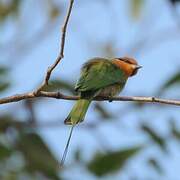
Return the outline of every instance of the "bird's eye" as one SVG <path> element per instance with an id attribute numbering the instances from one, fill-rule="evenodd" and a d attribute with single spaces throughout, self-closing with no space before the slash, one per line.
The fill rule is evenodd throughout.
<path id="1" fill-rule="evenodd" d="M 123 61 L 129 64 L 134 64 L 132 62 L 126 59 L 120 59 L 119 57 L 119 60 Z"/>

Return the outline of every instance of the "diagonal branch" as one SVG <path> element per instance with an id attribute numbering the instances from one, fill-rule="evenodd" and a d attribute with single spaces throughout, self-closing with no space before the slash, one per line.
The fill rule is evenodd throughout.
<path id="1" fill-rule="evenodd" d="M 43 82 L 40 86 L 35 92 L 35 94 L 39 93 L 45 85 L 48 85 L 48 82 L 50 78 L 52 72 L 64 57 L 64 49 L 65 45 L 66 33 L 67 28 L 71 13 L 74 1 L 75 0 L 70 0 L 70 2 L 66 17 L 64 23 L 62 27 L 61 43 L 60 50 L 60 52 L 54 63 L 50 66 L 48 68 Z"/>
<path id="2" fill-rule="evenodd" d="M 62 94 L 59 92 L 51 92 L 41 91 L 37 94 L 36 94 L 33 92 L 26 93 L 22 94 L 19 94 L 3 98 L 0 99 L 0 104 L 4 104 L 21 101 L 21 100 L 37 98 L 40 97 L 53 98 L 67 100 L 77 100 L 81 97 L 77 96 L 69 96 Z M 94 100 L 97 101 L 130 101 L 144 103 L 153 103 L 164 104 L 180 106 L 180 100 L 164 99 L 153 97 L 138 97 L 134 96 L 130 97 L 131 96 L 127 96 L 121 97 L 123 96 L 120 96 L 116 97 L 111 97 L 113 98 L 105 97 L 95 97 Z"/>

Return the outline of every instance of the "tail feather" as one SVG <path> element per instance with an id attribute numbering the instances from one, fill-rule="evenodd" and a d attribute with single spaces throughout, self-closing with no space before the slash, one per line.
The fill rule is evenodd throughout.
<path id="1" fill-rule="evenodd" d="M 91 102 L 91 100 L 87 99 L 80 99 L 80 101 L 79 99 L 73 107 L 67 118 L 65 119 L 64 123 L 68 125 L 72 125 L 82 122 L 84 119 L 89 106 Z"/>
<path id="2" fill-rule="evenodd" d="M 72 125 L 65 148 L 63 154 L 60 165 L 61 165 L 62 168 L 63 166 L 68 152 L 69 144 L 70 146 L 70 141 L 72 137 L 73 130 L 76 124 L 83 121 L 85 117 L 85 115 L 89 106 L 91 102 L 91 100 L 85 99 L 82 99 L 78 100 L 74 106 L 66 119 L 65 119 L 64 123 L 70 125 Z"/>
<path id="3" fill-rule="evenodd" d="M 76 125 L 72 125 L 71 129 L 70 130 L 69 136 L 64 150 L 62 158 L 60 164 L 60 165 L 62 168 L 65 162 L 68 151 L 69 145 L 70 145 L 70 141 L 72 137 L 73 130 L 75 126 Z"/>

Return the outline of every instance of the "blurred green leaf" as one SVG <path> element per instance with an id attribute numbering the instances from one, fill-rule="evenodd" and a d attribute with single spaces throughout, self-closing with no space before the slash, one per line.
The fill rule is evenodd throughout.
<path id="1" fill-rule="evenodd" d="M 46 1 L 49 3 L 47 4 L 49 11 L 50 19 L 53 20 L 59 16 L 61 12 L 61 6 L 60 8 L 59 4 L 55 3 L 55 1 L 51 0 Z"/>
<path id="2" fill-rule="evenodd" d="M 46 91 L 53 91 L 57 90 L 59 91 L 64 90 L 68 91 L 72 94 L 73 94 L 75 93 L 73 85 L 69 82 L 61 80 L 55 79 L 53 81 L 52 79 L 49 83 L 49 85 L 44 87 L 43 90 Z"/>
<path id="3" fill-rule="evenodd" d="M 12 0 L 8 2 L 4 1 L 3 3 L 1 0 L 0 5 L 0 21 L 4 21 L 9 15 L 13 15 L 17 16 L 17 15 L 19 11 L 20 3 L 23 1 L 19 0 Z"/>
<path id="4" fill-rule="evenodd" d="M 131 0 L 131 9 L 132 17 L 136 20 L 140 17 L 141 13 L 144 3 L 145 0 Z"/>
<path id="5" fill-rule="evenodd" d="M 161 147 L 162 150 L 167 151 L 165 139 L 163 138 L 159 135 L 151 128 L 148 126 L 144 124 L 143 125 L 142 123 L 141 128 L 146 134 L 148 134 L 149 137 L 160 147 Z"/>
<path id="6" fill-rule="evenodd" d="M 180 140 L 180 131 L 177 127 L 174 121 L 172 120 L 171 119 L 170 124 L 171 134 L 178 140 Z"/>
<path id="7" fill-rule="evenodd" d="M 60 14 L 60 9 L 54 5 L 51 7 L 50 14 L 50 18 L 53 20 L 59 16 Z"/>
<path id="8" fill-rule="evenodd" d="M 29 170 L 31 172 L 40 172 L 47 176 L 47 177 L 59 180 L 60 179 L 57 173 L 59 167 L 59 163 L 58 162 L 51 152 L 48 147 L 44 142 L 43 140 L 38 134 L 34 133 L 22 133 L 21 135 L 17 146 L 19 150 L 23 153 L 27 164 L 27 170 Z"/>
<path id="9" fill-rule="evenodd" d="M 8 75 L 9 69 L 7 67 L 1 66 L 0 67 L 0 93 L 5 91 L 6 90 L 10 87 L 10 83 L 8 79 Z"/>
<path id="10" fill-rule="evenodd" d="M 171 86 L 179 85 L 180 87 L 180 71 L 178 71 L 170 77 L 162 86 L 160 89 L 159 94 L 163 93 L 163 92 L 169 88 L 173 87 Z"/>
<path id="11" fill-rule="evenodd" d="M 99 113 L 102 119 L 110 119 L 114 117 L 114 115 L 109 111 L 101 104 L 99 103 L 95 103 L 95 107 L 94 105 L 95 110 Z"/>
<path id="12" fill-rule="evenodd" d="M 10 87 L 10 83 L 6 82 L 2 83 L 4 82 L 0 82 L 0 92 L 2 92 L 6 90 Z"/>
<path id="13" fill-rule="evenodd" d="M 11 150 L 7 147 L 1 144 L 0 145 L 0 160 L 2 160 L 10 156 L 12 152 L 12 150 Z"/>
<path id="14" fill-rule="evenodd" d="M 121 169 L 130 158 L 139 152 L 142 148 L 143 147 L 132 147 L 134 148 L 130 148 L 123 150 L 122 150 L 115 152 L 111 152 L 107 154 L 96 154 L 94 158 L 88 163 L 87 168 L 93 173 L 98 176 L 103 176 L 108 174 L 111 173 L 121 170 Z"/>
<path id="15" fill-rule="evenodd" d="M 0 132 L 5 132 L 8 128 L 12 127 L 11 128 L 13 127 L 17 129 L 22 128 L 25 124 L 24 122 L 20 122 L 20 121 L 14 119 L 12 116 L 8 115 L 3 115 L 1 116 L 0 117 Z"/>
<path id="16" fill-rule="evenodd" d="M 159 174 L 163 174 L 163 169 L 162 168 L 156 159 L 152 158 L 151 158 L 148 160 L 148 164 L 154 168 Z"/>
<path id="17" fill-rule="evenodd" d="M 16 180 L 20 179 L 19 174 L 19 172 L 9 171 L 7 173 L 2 176 L 4 177 L 0 177 L 3 179 L 1 180 Z"/>
<path id="18" fill-rule="evenodd" d="M 9 70 L 7 67 L 1 66 L 0 67 L 0 76 L 3 76 L 7 74 Z"/>

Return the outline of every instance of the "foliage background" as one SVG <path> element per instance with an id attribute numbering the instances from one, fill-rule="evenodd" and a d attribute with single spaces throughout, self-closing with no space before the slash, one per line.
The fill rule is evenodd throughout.
<path id="1" fill-rule="evenodd" d="M 66 163 L 65 169 L 59 170 L 59 162 L 61 158 L 70 128 L 63 125 L 63 121 L 73 105 L 71 101 L 38 98 L 37 100 L 31 100 L 0 106 L 0 179 L 7 179 L 112 179 L 170 179 L 174 180 L 179 178 L 178 172 L 180 163 L 179 148 L 180 129 L 179 118 L 179 107 L 151 104 L 145 104 L 121 102 L 110 102 L 93 103 L 86 117 L 86 121 L 77 127 L 74 133 Z M 50 86 L 47 90 L 64 92 L 66 94 L 74 94 L 73 87 L 76 80 L 79 76 L 80 67 L 89 58 L 98 56 L 105 57 L 119 57 L 127 55 L 135 57 L 143 67 L 136 77 L 132 78 L 121 95 L 159 96 L 165 98 L 180 99 L 179 90 L 180 80 L 179 61 L 180 25 L 179 0 L 129 0 L 125 1 L 111 0 L 86 1 L 80 0 L 75 1 L 70 22 L 68 27 L 65 50 L 65 57 L 52 75 Z M 63 0 L 32 0 L 28 1 L 16 0 L 0 0 L 0 92 L 2 97 L 13 94 L 29 91 L 37 87 L 42 80 L 48 66 L 53 63 L 59 51 L 60 37 L 60 26 L 63 22 L 68 2 Z"/>

